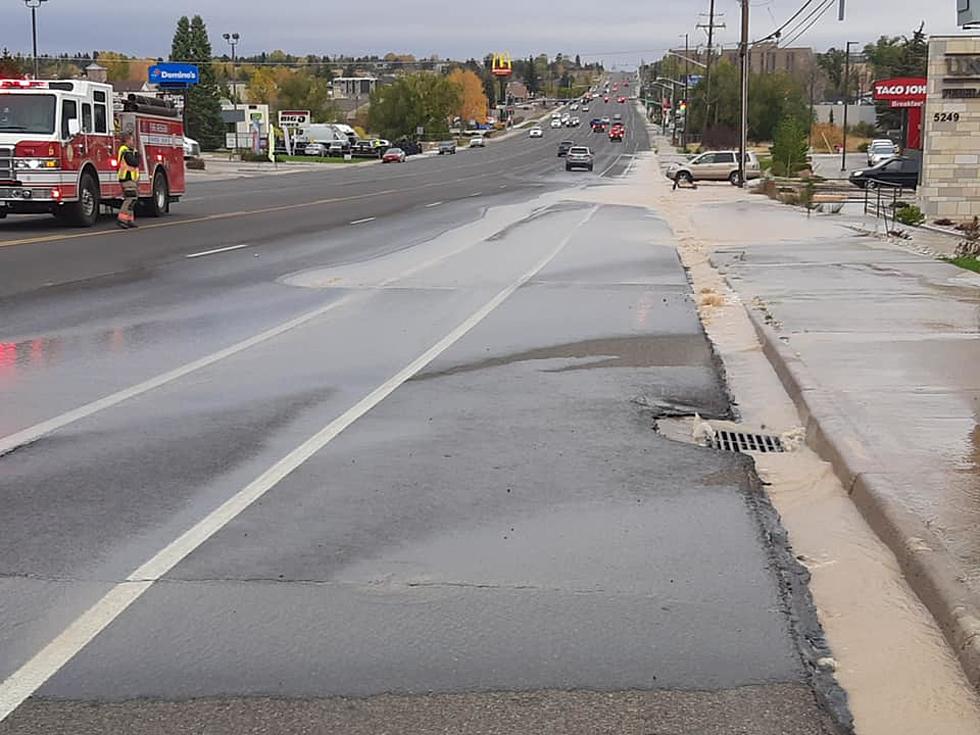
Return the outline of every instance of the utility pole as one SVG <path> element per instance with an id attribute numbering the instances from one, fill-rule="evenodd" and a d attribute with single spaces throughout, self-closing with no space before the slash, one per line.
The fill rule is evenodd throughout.
<path id="1" fill-rule="evenodd" d="M 745 188 L 745 160 L 747 152 L 748 100 L 749 52 L 749 0 L 741 0 L 741 37 L 740 46 L 741 68 L 741 106 L 739 161 L 738 165 L 739 177 L 739 186 Z"/>
<path id="2" fill-rule="evenodd" d="M 726 28 L 725 22 L 715 23 L 715 0 L 710 0 L 708 19 L 707 24 L 699 23 L 696 28 L 707 30 L 707 55 L 705 67 L 705 101 L 704 124 L 702 127 L 702 134 L 709 124 L 711 105 L 711 67 L 713 59 L 713 46 L 714 30 L 717 28 Z"/>
<path id="3" fill-rule="evenodd" d="M 847 138 L 848 109 L 850 98 L 850 81 L 849 77 L 850 63 L 850 49 L 852 45 L 856 45 L 858 43 L 849 41 L 846 43 L 845 56 L 844 89 L 843 142 L 841 156 L 841 172 L 847 171 L 846 160 Z"/>
<path id="4" fill-rule="evenodd" d="M 685 104 L 684 126 L 682 136 L 682 147 L 685 153 L 687 153 L 688 125 L 690 104 L 689 97 L 690 58 L 689 53 L 689 33 L 684 33 L 685 45 L 685 66 L 684 89 L 684 96 L 683 100 Z"/>

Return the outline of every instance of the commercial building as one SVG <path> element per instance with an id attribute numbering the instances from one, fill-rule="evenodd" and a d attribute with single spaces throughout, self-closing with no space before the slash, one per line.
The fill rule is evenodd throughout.
<path id="1" fill-rule="evenodd" d="M 336 77 L 331 82 L 331 88 L 333 99 L 339 99 L 368 98 L 377 86 L 379 80 L 375 77 Z"/>

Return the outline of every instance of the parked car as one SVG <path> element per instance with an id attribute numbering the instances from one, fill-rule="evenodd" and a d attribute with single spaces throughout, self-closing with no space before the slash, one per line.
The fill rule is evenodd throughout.
<path id="1" fill-rule="evenodd" d="M 672 164 L 667 171 L 667 177 L 676 181 L 692 183 L 696 181 L 720 181 L 729 180 L 734 186 L 739 183 L 738 151 L 710 151 L 701 154 L 684 163 Z M 761 177 L 761 170 L 757 156 L 751 152 L 746 152 L 745 173 L 746 181 Z"/>
<path id="2" fill-rule="evenodd" d="M 568 152 L 570 148 L 574 146 L 574 141 L 566 140 L 562 141 L 558 144 L 557 155 L 559 157 L 564 157 Z"/>
<path id="3" fill-rule="evenodd" d="M 185 159 L 201 158 L 201 148 L 199 142 L 186 136 L 183 139 L 184 157 Z"/>
<path id="4" fill-rule="evenodd" d="M 329 143 L 327 149 L 327 155 L 332 156 L 341 156 L 351 152 L 351 144 L 349 140 L 334 140 Z"/>
<path id="5" fill-rule="evenodd" d="M 404 150 L 396 147 L 397 148 L 389 148 L 384 154 L 382 158 L 382 163 L 405 162 L 407 156 Z"/>
<path id="6" fill-rule="evenodd" d="M 868 146 L 867 155 L 868 166 L 872 167 L 884 161 L 894 157 L 898 154 L 898 149 L 891 141 L 885 140 L 875 140 Z"/>
<path id="7" fill-rule="evenodd" d="M 529 129 L 529 138 L 543 138 L 543 131 L 539 126 L 535 126 Z"/>
<path id="8" fill-rule="evenodd" d="M 893 157 L 869 168 L 857 170 L 850 174 L 849 181 L 854 185 L 860 188 L 874 188 L 880 186 L 894 187 L 899 186 L 903 188 L 913 189 L 917 187 L 919 176 L 919 161 L 913 158 L 901 157 Z"/>
<path id="9" fill-rule="evenodd" d="M 371 140 L 358 140 L 351 146 L 351 153 L 356 156 L 361 157 L 378 157 L 379 155 L 380 149 L 375 146 L 375 142 Z"/>
<path id="10" fill-rule="evenodd" d="M 456 151 L 456 142 L 453 140 L 449 140 L 440 142 L 438 146 L 438 155 L 442 155 L 447 154 L 455 155 Z"/>
<path id="11" fill-rule="evenodd" d="M 400 149 L 408 156 L 417 155 L 422 153 L 422 146 L 420 142 L 409 140 L 404 138 L 395 142 L 393 146 L 388 146 L 388 148 L 394 147 L 395 148 Z"/>
<path id="12" fill-rule="evenodd" d="M 583 146 L 572 146 L 569 150 L 565 157 L 565 170 L 570 171 L 576 168 L 583 168 L 591 172 L 594 166 L 594 158 L 590 148 Z"/>
<path id="13" fill-rule="evenodd" d="M 481 135 L 471 137 L 469 146 L 472 148 L 475 147 L 485 147 L 486 143 L 485 138 Z"/>
<path id="14" fill-rule="evenodd" d="M 328 155 L 328 143 L 311 142 L 306 144 L 304 152 L 304 155 L 313 156 L 324 157 Z"/>

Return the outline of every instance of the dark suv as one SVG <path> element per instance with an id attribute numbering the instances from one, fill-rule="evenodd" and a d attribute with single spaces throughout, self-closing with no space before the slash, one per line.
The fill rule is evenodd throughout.
<path id="1" fill-rule="evenodd" d="M 574 141 L 561 141 L 558 146 L 557 153 L 557 157 L 564 157 L 568 152 L 570 148 L 574 145 Z"/>

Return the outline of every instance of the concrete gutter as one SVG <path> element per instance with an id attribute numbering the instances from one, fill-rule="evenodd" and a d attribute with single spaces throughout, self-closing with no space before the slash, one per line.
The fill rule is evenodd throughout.
<path id="1" fill-rule="evenodd" d="M 747 308 L 748 313 L 766 355 L 805 423 L 807 444 L 833 467 L 839 479 L 871 527 L 895 555 L 909 584 L 934 617 L 956 654 L 972 686 L 980 691 L 980 597 L 972 593 L 963 582 L 963 571 L 928 526 L 894 499 L 898 495 L 891 487 L 890 471 L 869 454 L 857 430 L 837 406 L 832 393 L 818 384 L 803 362 L 765 321 L 765 317 L 758 310 Z"/>

